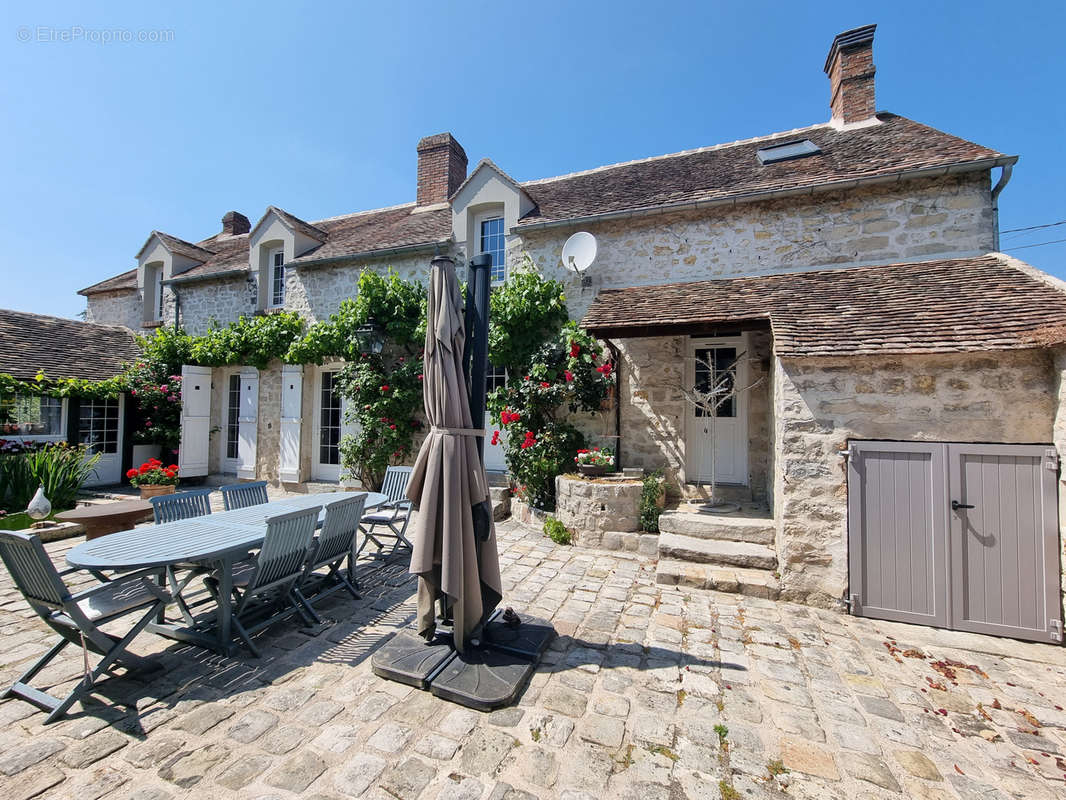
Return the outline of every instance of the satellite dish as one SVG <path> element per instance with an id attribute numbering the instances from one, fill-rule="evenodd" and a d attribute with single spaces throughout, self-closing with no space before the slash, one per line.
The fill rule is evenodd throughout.
<path id="1" fill-rule="evenodd" d="M 571 235 L 563 246 L 562 255 L 562 261 L 563 265 L 581 275 L 585 272 L 595 259 L 597 252 L 597 241 L 591 233 L 581 231 Z"/>

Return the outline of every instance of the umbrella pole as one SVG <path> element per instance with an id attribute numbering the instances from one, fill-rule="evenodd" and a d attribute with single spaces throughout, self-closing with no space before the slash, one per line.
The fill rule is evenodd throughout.
<path id="1" fill-rule="evenodd" d="M 466 337 L 463 356 L 464 374 L 468 384 L 471 421 L 476 428 L 480 428 L 484 423 L 486 403 L 486 377 L 488 358 L 488 336 L 491 254 L 482 254 L 471 259 L 468 266 L 467 293 L 465 315 Z M 477 437 L 477 448 L 482 465 L 484 457 L 483 449 L 484 437 Z"/>

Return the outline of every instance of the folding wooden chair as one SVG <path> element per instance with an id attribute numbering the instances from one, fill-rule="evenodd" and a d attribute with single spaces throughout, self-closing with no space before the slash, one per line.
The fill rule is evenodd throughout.
<path id="1" fill-rule="evenodd" d="M 268 517 L 267 528 L 261 549 L 249 559 L 235 564 L 233 568 L 234 605 L 232 623 L 239 637 L 256 657 L 260 657 L 260 652 L 251 639 L 251 635 L 268 627 L 291 613 L 288 609 L 281 613 L 270 614 L 266 618 L 246 627 L 244 622 L 253 616 L 261 614 L 265 607 L 250 603 L 254 598 L 269 595 L 282 605 L 288 604 L 298 612 L 309 626 L 317 620 L 293 590 L 304 573 L 304 566 L 313 546 L 313 538 L 321 505 Z M 218 574 L 205 577 L 205 583 L 216 602 L 231 602 L 231 598 L 220 596 Z"/>
<path id="2" fill-rule="evenodd" d="M 359 599 L 355 579 L 355 544 L 367 494 L 359 493 L 325 505 L 326 517 L 311 555 L 306 564 L 300 581 L 294 590 L 298 599 L 302 600 L 317 622 L 321 621 L 312 606 L 311 600 L 323 598 L 342 588 L 347 590 L 354 599 Z M 328 571 L 317 585 L 311 585 L 315 571 L 323 567 L 328 567 Z M 341 567 L 346 558 L 348 562 L 348 576 L 343 574 Z M 314 592 L 309 596 L 304 594 L 306 588 Z"/>
<path id="3" fill-rule="evenodd" d="M 255 481 L 223 486 L 219 488 L 222 493 L 225 511 L 257 505 L 266 504 L 268 501 L 266 481 Z"/>
<path id="4" fill-rule="evenodd" d="M 405 535 L 409 523 L 413 505 L 406 497 L 406 490 L 412 471 L 412 467 L 388 466 L 381 490 L 388 498 L 388 501 L 363 517 L 360 527 L 365 537 L 356 552 L 357 557 L 371 540 L 377 546 L 379 554 L 384 546 L 382 539 L 395 539 L 390 555 L 396 552 L 401 546 L 411 549 L 412 545 Z"/>
<path id="5" fill-rule="evenodd" d="M 211 514 L 210 499 L 211 488 L 199 488 L 184 491 L 169 495 L 161 495 L 150 498 L 152 504 L 155 524 L 159 524 Z"/>
<path id="6" fill-rule="evenodd" d="M 37 535 L 0 531 L 0 556 L 24 598 L 45 623 L 60 635 L 61 639 L 23 674 L 0 697 L 19 697 L 49 712 L 46 724 L 62 717 L 72 704 L 87 694 L 100 676 L 117 664 L 129 669 L 144 669 L 150 662 L 126 650 L 132 641 L 173 597 L 153 580 L 158 570 L 145 570 L 125 575 L 72 595 L 61 577 L 76 570 L 57 571 Z M 64 699 L 56 698 L 28 684 L 65 646 L 72 643 L 102 657 L 96 667 L 89 671 L 87 663 L 84 677 Z M 104 632 L 100 626 L 136 612 L 143 612 L 131 629 L 121 638 Z"/>

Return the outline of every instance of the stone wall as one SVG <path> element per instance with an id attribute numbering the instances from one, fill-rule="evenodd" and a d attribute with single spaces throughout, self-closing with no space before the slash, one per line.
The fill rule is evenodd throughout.
<path id="1" fill-rule="evenodd" d="M 904 183 L 699 210 L 584 224 L 580 227 L 597 235 L 598 256 L 590 272 L 594 287 L 583 290 L 577 277 L 560 264 L 561 247 L 574 228 L 525 231 L 507 254 L 512 265 L 520 262 L 524 250 L 544 274 L 565 282 L 571 317 L 581 318 L 599 289 L 789 272 L 805 269 L 927 258 L 939 254 L 985 253 L 993 248 L 993 220 L 988 172 L 943 178 L 912 180 Z"/>
<path id="2" fill-rule="evenodd" d="M 203 335 L 213 323 L 222 326 L 236 320 L 240 315 L 251 316 L 256 312 L 256 285 L 243 275 L 207 282 L 200 282 L 177 286 L 177 294 L 180 300 L 180 312 L 181 324 L 187 332 L 193 335 Z M 164 319 L 167 324 L 173 324 L 174 318 L 173 288 L 171 286 L 170 299 L 165 308 Z"/>
<path id="3" fill-rule="evenodd" d="M 670 491 L 688 496 L 697 494 L 695 487 L 685 486 L 690 478 L 685 471 L 685 430 L 688 408 L 682 389 L 684 383 L 687 352 L 687 337 L 676 336 L 620 340 L 618 344 L 621 357 L 621 416 L 622 422 L 621 455 L 623 465 L 641 467 L 647 470 L 664 469 Z M 763 331 L 751 331 L 749 335 L 749 380 L 760 382 L 747 393 L 748 417 L 749 483 L 752 500 L 767 501 L 771 459 L 770 384 L 770 333 Z"/>
<path id="4" fill-rule="evenodd" d="M 281 362 L 276 360 L 271 362 L 267 368 L 259 371 L 259 395 L 256 455 L 256 478 L 262 480 L 266 480 L 275 485 L 280 481 L 280 424 L 282 379 Z"/>
<path id="5" fill-rule="evenodd" d="M 138 332 L 142 328 L 143 312 L 141 293 L 137 290 L 124 289 L 116 291 L 93 294 L 87 298 L 86 321 L 95 323 L 124 326 Z"/>
<path id="6" fill-rule="evenodd" d="M 385 274 L 391 268 L 404 280 L 427 283 L 431 255 L 424 253 L 412 256 L 393 257 L 374 262 L 344 262 L 326 267 L 291 269 L 286 272 L 286 308 L 296 311 L 312 322 L 324 319 L 337 311 L 342 300 L 356 296 L 360 272 L 365 269 Z"/>
<path id="7" fill-rule="evenodd" d="M 781 573 L 782 597 L 828 607 L 836 605 L 847 587 L 847 496 L 845 460 L 840 454 L 850 439 L 868 439 L 1018 443 L 1051 443 L 1057 404 L 1051 355 L 1046 351 L 1030 350 L 964 354 L 891 356 L 824 359 L 776 359 L 774 369 L 776 541 Z"/>

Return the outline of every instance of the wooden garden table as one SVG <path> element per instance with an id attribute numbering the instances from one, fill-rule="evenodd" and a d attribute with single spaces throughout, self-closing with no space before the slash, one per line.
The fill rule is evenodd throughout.
<path id="1" fill-rule="evenodd" d="M 85 531 L 85 537 L 87 541 L 109 534 L 130 529 L 137 523 L 151 518 L 153 510 L 151 503 L 146 500 L 134 500 L 87 505 L 56 514 L 56 520 L 81 524 Z"/>
<path id="2" fill-rule="evenodd" d="M 252 550 L 261 545 L 266 531 L 266 519 L 277 514 L 309 508 L 352 496 L 350 492 L 332 492 L 289 497 L 264 504 L 115 533 L 77 545 L 68 552 L 67 561 L 70 566 L 95 572 L 113 571 L 118 573 L 158 567 L 162 577 L 173 568 L 206 568 L 217 572 L 219 579 L 219 597 L 226 599 L 217 605 L 217 623 L 213 637 L 203 630 L 159 621 L 148 628 L 158 634 L 199 645 L 227 655 L 234 651 L 231 626 L 232 567 Z M 387 502 L 387 495 L 369 492 L 364 508 L 368 510 Z M 322 508 L 319 520 L 320 526 L 326 513 Z"/>

